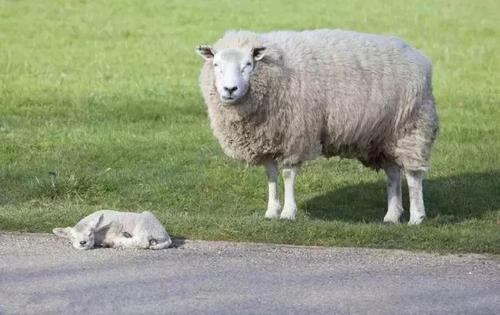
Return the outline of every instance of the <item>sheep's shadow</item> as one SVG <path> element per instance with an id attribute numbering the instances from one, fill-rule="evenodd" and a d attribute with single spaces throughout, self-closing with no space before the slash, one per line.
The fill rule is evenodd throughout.
<path id="1" fill-rule="evenodd" d="M 486 212 L 498 209 L 500 202 L 500 171 L 485 173 L 469 173 L 448 177 L 425 179 L 424 184 L 424 194 L 427 216 L 439 223 L 453 223 L 472 218 L 479 218 Z M 309 217 L 326 220 L 336 220 L 350 222 L 381 222 L 386 212 L 386 185 L 384 181 L 348 186 L 329 192 L 306 201 L 301 206 Z M 403 183 L 403 197 L 405 211 L 403 215 L 403 220 L 409 220 L 407 187 Z"/>

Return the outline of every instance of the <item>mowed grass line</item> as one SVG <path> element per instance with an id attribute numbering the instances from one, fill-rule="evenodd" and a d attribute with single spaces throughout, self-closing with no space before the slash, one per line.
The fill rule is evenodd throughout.
<path id="1" fill-rule="evenodd" d="M 175 236 L 198 239 L 251 241 L 314 245 L 362 246 L 413 249 L 444 252 L 479 252 L 500 253 L 500 76 L 498 58 L 500 30 L 497 14 L 500 10 L 499 1 L 419 1 L 408 3 L 397 1 L 315 1 L 314 5 L 300 1 L 107 1 L 0 1 L 0 230 L 49 231 L 54 227 L 73 224 L 83 216 L 98 209 L 109 208 L 135 211 L 152 210 Z M 196 45 L 214 42 L 226 29 L 249 29 L 258 30 L 339 28 L 400 36 L 425 53 L 434 63 L 434 86 L 442 128 L 433 155 L 433 165 L 424 187 L 429 219 L 421 226 L 381 225 L 386 205 L 384 175 L 362 167 L 357 161 L 336 159 L 309 161 L 301 171 L 297 186 L 299 209 L 297 222 L 268 221 L 263 218 L 266 202 L 266 186 L 263 169 L 239 164 L 224 156 L 212 134 L 197 82 L 201 62 L 194 52 Z"/>

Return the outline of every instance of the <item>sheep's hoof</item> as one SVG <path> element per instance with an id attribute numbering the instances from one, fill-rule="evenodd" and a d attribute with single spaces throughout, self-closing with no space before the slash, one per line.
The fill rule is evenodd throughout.
<path id="1" fill-rule="evenodd" d="M 408 225 L 417 225 L 421 224 L 421 222 L 425 219 L 425 215 L 423 215 L 417 218 L 414 218 L 410 217 L 410 219 L 408 223 Z"/>
<path id="2" fill-rule="evenodd" d="M 280 217 L 280 213 L 276 211 L 271 211 L 267 210 L 265 214 L 265 218 L 270 219 L 278 219 Z"/>
<path id="3" fill-rule="evenodd" d="M 399 219 L 389 218 L 385 217 L 383 221 L 383 224 L 391 225 L 394 224 L 400 224 Z"/>
<path id="4" fill-rule="evenodd" d="M 399 219 L 400 219 L 402 212 L 403 214 L 403 209 L 400 209 L 396 207 L 397 208 L 389 208 L 385 216 L 384 215 L 383 223 L 386 224 L 396 224 L 400 223 Z"/>
<path id="5" fill-rule="evenodd" d="M 280 219 L 284 220 L 288 220 L 295 221 L 296 217 L 295 218 L 295 213 L 292 213 L 282 212 L 280 218 Z"/>
<path id="6" fill-rule="evenodd" d="M 296 217 L 297 208 L 295 204 L 291 205 L 292 206 L 284 204 L 286 205 L 284 206 L 279 219 L 290 220 L 294 221 Z"/>
<path id="7" fill-rule="evenodd" d="M 278 202 L 269 202 L 267 209 L 265 213 L 265 218 L 270 219 L 278 219 L 280 216 L 281 208 L 281 204 Z"/>

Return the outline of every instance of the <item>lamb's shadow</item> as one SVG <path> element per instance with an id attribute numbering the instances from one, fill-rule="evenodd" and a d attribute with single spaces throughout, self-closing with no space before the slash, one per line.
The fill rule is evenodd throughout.
<path id="1" fill-rule="evenodd" d="M 485 173 L 468 173 L 455 176 L 439 178 L 432 178 L 424 180 L 424 195 L 427 213 L 427 217 L 443 223 L 459 222 L 467 219 L 481 217 L 484 213 L 498 208 L 500 201 L 500 171 Z M 384 181 L 343 187 L 323 195 L 318 196 L 304 202 L 302 207 L 309 217 L 327 220 L 336 220 L 350 222 L 381 222 L 386 212 L 386 186 Z M 403 188 L 404 211 L 403 220 L 407 220 L 409 215 L 408 211 L 409 207 L 408 202 L 407 188 L 404 183 Z"/>
<path id="2" fill-rule="evenodd" d="M 178 235 L 174 236 L 172 236 L 172 245 L 169 247 L 174 248 L 182 248 L 186 241 L 186 238 Z"/>

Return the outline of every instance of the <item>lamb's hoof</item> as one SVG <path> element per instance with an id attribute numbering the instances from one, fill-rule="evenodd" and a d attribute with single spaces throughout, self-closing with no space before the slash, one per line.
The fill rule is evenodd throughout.
<path id="1" fill-rule="evenodd" d="M 408 225 L 417 225 L 421 224 L 424 219 L 425 219 L 425 215 L 421 215 L 423 216 L 420 216 L 416 218 L 414 218 L 410 217 L 410 219 L 408 223 Z"/>

